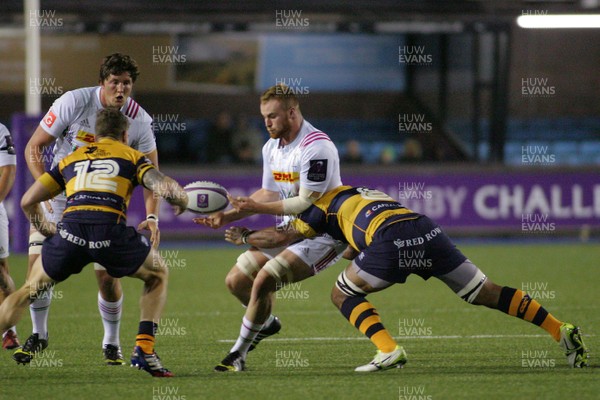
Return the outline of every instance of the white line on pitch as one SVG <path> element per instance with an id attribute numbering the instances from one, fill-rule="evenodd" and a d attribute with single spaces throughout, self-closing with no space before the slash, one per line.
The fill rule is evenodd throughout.
<path id="1" fill-rule="evenodd" d="M 487 339 L 510 338 L 527 338 L 546 337 L 549 335 L 543 334 L 520 334 L 518 335 L 440 335 L 418 336 L 397 336 L 393 338 L 399 340 L 406 339 Z M 308 337 L 304 338 L 269 338 L 268 341 L 272 342 L 276 341 L 285 342 L 314 341 L 343 341 L 366 340 L 368 339 L 364 337 Z M 222 339 L 217 342 L 226 343 L 232 343 L 237 340 Z M 596 336 L 594 335 L 584 335 L 587 336 Z"/>

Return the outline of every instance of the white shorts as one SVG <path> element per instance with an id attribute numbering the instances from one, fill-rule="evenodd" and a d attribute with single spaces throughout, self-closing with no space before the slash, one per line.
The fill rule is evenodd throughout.
<path id="1" fill-rule="evenodd" d="M 346 248 L 348 244 L 334 239 L 328 235 L 323 235 L 301 241 L 289 246 L 270 249 L 259 249 L 267 258 L 271 259 L 286 249 L 298 256 L 301 260 L 313 269 L 313 274 L 317 274 L 335 263 L 340 259 L 341 255 Z"/>
<path id="2" fill-rule="evenodd" d="M 0 201 L 0 259 L 8 258 L 9 254 L 9 233 L 8 226 L 9 228 L 9 223 L 6 211 L 4 205 Z"/>

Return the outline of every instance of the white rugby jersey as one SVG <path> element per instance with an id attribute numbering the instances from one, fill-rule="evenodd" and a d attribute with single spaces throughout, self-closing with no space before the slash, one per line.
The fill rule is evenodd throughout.
<path id="1" fill-rule="evenodd" d="M 308 121 L 304 120 L 301 126 L 299 134 L 292 143 L 280 147 L 280 139 L 269 139 L 263 147 L 262 151 L 263 159 L 263 174 L 262 187 L 267 190 L 279 192 L 281 199 L 297 196 L 301 187 L 317 192 L 323 193 L 342 185 L 340 174 L 339 159 L 337 148 L 328 136 L 311 125 Z"/>
<path id="2" fill-rule="evenodd" d="M 0 123 L 0 167 L 8 165 L 16 165 L 16 153 L 12 139 L 9 131 L 6 126 Z"/>
<path id="3" fill-rule="evenodd" d="M 94 141 L 96 117 L 97 111 L 103 108 L 100 99 L 100 86 L 77 89 L 66 92 L 55 101 L 40 123 L 41 127 L 49 134 L 57 139 L 54 146 L 54 156 L 52 167 L 58 164 L 58 162 L 78 148 L 88 144 Z M 152 126 L 152 117 L 130 97 L 120 110 L 129 119 L 128 144 L 135 149 L 146 154 L 156 149 L 156 144 Z"/>

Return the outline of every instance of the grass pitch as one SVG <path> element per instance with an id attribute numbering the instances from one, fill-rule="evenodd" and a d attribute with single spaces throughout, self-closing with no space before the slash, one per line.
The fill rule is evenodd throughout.
<path id="1" fill-rule="evenodd" d="M 540 328 L 499 312 L 466 304 L 435 278 L 426 282 L 413 276 L 407 282 L 370 296 L 388 329 L 406 349 L 409 360 L 404 368 L 369 374 L 357 374 L 352 369 L 370 361 L 376 352 L 374 346 L 349 324 L 329 302 L 330 289 L 345 261 L 306 281 L 282 289 L 277 296 L 274 312 L 281 318 L 283 326 L 281 333 L 263 342 L 248 356 L 246 372 L 221 374 L 211 370 L 227 353 L 237 335 L 244 310 L 226 290 L 223 281 L 241 248 L 204 248 L 201 242 L 195 250 L 178 250 L 175 243 L 161 250 L 171 267 L 169 296 L 157 340 L 157 351 L 166 367 L 175 372 L 175 379 L 158 379 L 134 368 L 103 366 L 100 347 L 102 328 L 96 305 L 97 289 L 91 266 L 56 287 L 50 314 L 50 344 L 45 353 L 28 366 L 18 366 L 11 358 L 12 352 L 2 351 L 0 362 L 0 399 L 140 399 L 144 400 L 247 399 L 480 399 L 533 398 L 540 399 L 579 398 L 594 399 L 600 396 L 599 362 L 596 355 L 599 348 L 600 312 L 598 291 L 600 250 L 596 244 L 518 245 L 460 245 L 464 253 L 498 284 L 526 289 L 558 318 L 581 326 L 591 352 L 590 367 L 582 370 L 569 368 L 557 344 Z M 128 355 L 133 345 L 138 323 L 138 300 L 142 283 L 133 279 L 123 279 L 125 298 L 121 335 L 124 354 Z M 24 280 L 26 257 L 13 255 L 10 259 L 11 273 L 18 287 Z M 23 342 L 31 331 L 30 319 L 26 314 L 17 328 Z"/>

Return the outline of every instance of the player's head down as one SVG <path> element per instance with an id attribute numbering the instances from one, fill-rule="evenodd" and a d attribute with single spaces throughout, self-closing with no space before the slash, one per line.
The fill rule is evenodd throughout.
<path id="1" fill-rule="evenodd" d="M 105 137 L 109 137 L 119 141 L 125 142 L 126 132 L 129 126 L 128 120 L 117 108 L 105 108 L 97 111 L 96 128 L 96 138 L 99 139 Z"/>
<path id="2" fill-rule="evenodd" d="M 292 130 L 297 130 L 302 122 L 302 117 L 298 100 L 296 96 L 290 88 L 282 84 L 278 84 L 267 89 L 260 97 L 260 110 L 271 138 L 276 139 L 289 135 Z"/>

